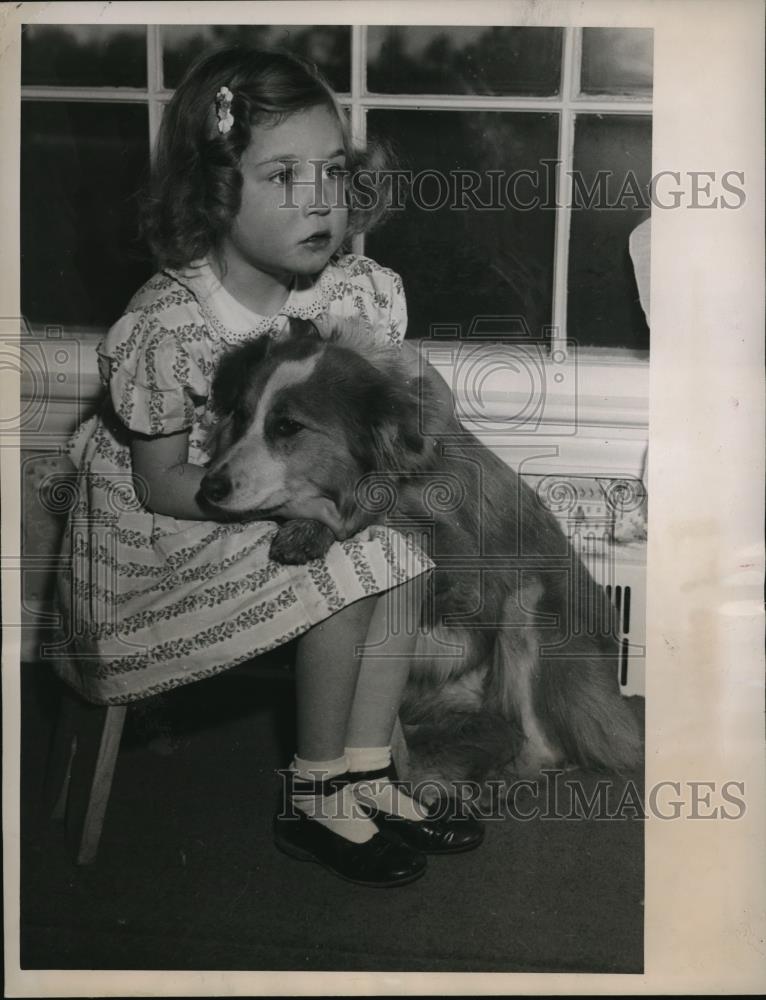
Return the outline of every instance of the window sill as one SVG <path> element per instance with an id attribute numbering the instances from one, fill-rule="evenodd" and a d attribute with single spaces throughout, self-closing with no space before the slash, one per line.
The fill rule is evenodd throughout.
<path id="1" fill-rule="evenodd" d="M 569 461 L 573 473 L 641 475 L 648 432 L 649 358 L 629 352 L 587 349 L 548 353 L 532 344 L 504 343 L 477 343 L 421 340 L 421 353 L 439 372 L 454 392 L 461 422 L 512 464 L 529 459 L 531 446 L 542 453 L 533 471 L 545 473 Z M 21 342 L 22 365 L 21 395 L 25 429 L 24 447 L 40 450 L 60 447 L 99 396 L 101 390 L 96 350 L 103 331 L 69 330 L 56 335 L 32 330 Z"/>
<path id="2" fill-rule="evenodd" d="M 498 424 L 498 430 L 520 434 L 549 434 L 572 435 L 587 427 L 631 428 L 645 435 L 648 425 L 649 362 L 647 356 L 634 352 L 586 348 L 548 352 L 534 344 L 512 343 L 451 343 L 447 341 L 422 341 L 421 353 L 445 378 L 458 402 L 461 418 L 469 423 Z"/>

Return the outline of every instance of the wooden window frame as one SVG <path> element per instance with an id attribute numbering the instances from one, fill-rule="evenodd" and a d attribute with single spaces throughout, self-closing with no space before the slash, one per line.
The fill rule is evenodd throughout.
<path id="1" fill-rule="evenodd" d="M 652 116 L 652 98 L 581 93 L 582 27 L 562 27 L 562 69 L 560 93 L 552 96 L 536 97 L 477 95 L 373 94 L 366 90 L 367 26 L 351 25 L 351 64 L 350 92 L 337 94 L 341 105 L 349 109 L 353 133 L 361 143 L 366 139 L 366 111 L 373 109 L 423 109 L 477 111 L 553 112 L 559 116 L 557 204 L 555 229 L 551 356 L 567 359 L 567 301 L 575 122 L 577 114 Z M 579 348 L 576 361 L 583 389 L 578 400 L 578 414 L 583 426 L 601 431 L 606 426 L 633 441 L 646 435 L 648 420 L 648 355 L 623 348 Z M 72 101 L 143 104 L 147 106 L 150 149 L 154 147 L 164 108 L 174 92 L 163 85 L 162 25 L 146 25 L 147 84 L 145 88 L 113 87 L 21 86 L 21 100 L 50 101 Z M 92 331 L 66 330 L 67 334 L 94 344 L 97 338 Z M 556 398 L 556 382 L 550 384 L 552 410 L 560 409 L 566 400 Z M 354 238 L 354 252 L 364 253 L 364 236 Z M 81 372 L 79 385 L 87 391 L 91 377 Z M 52 396 L 56 397 L 56 387 L 51 385 Z M 33 327 L 33 335 L 44 332 Z"/>

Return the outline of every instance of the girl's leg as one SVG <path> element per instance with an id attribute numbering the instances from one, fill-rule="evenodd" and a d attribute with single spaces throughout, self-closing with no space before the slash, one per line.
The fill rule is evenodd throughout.
<path id="1" fill-rule="evenodd" d="M 414 654 L 427 575 L 422 575 L 378 598 L 372 617 L 347 733 L 346 759 L 350 770 L 356 779 L 355 790 L 358 800 L 368 808 L 384 830 L 391 830 L 409 846 L 427 853 L 450 853 L 474 849 L 483 841 L 483 829 L 474 818 L 450 807 L 448 815 L 432 815 L 391 781 L 391 737 Z"/>
<path id="2" fill-rule="evenodd" d="M 346 735 L 346 747 L 384 746 L 389 744 L 409 674 L 419 625 L 426 575 L 424 574 L 379 596 L 375 600 L 363 649 L 360 670 Z"/>
<path id="3" fill-rule="evenodd" d="M 352 604 L 305 635 L 299 645 L 297 661 L 298 753 L 293 762 L 290 801 L 303 816 L 278 815 L 275 822 L 276 843 L 284 852 L 300 859 L 318 862 L 343 877 L 366 885 L 389 886 L 407 883 L 423 875 L 426 860 L 418 851 L 382 838 L 376 824 L 360 810 L 351 785 L 344 783 L 336 791 L 327 779 L 345 774 L 349 768 L 344 752 L 344 740 L 359 670 L 359 647 L 363 644 L 374 605 L 374 598 Z"/>
<path id="4" fill-rule="evenodd" d="M 360 663 L 357 647 L 367 632 L 375 607 L 376 598 L 372 597 L 357 601 L 316 626 L 302 636 L 298 644 L 296 664 L 297 711 L 297 754 L 300 758 L 312 760 L 325 760 L 342 756 L 344 752 L 344 739 L 358 678 Z"/>
<path id="5" fill-rule="evenodd" d="M 424 574 L 381 595 L 377 600 L 371 618 L 347 731 L 345 753 L 351 772 L 366 772 L 384 770 L 391 762 L 391 738 L 410 670 L 418 632 L 425 585 L 428 577 Z M 365 782 L 362 797 L 388 812 L 416 821 L 422 820 L 424 815 L 411 798 L 398 789 L 386 778 L 373 783 Z"/>
<path id="6" fill-rule="evenodd" d="M 336 777 L 349 770 L 345 754 L 345 736 L 360 667 L 359 649 L 367 632 L 376 601 L 373 597 L 357 601 L 311 629 L 299 640 L 296 661 L 297 753 L 291 767 L 293 778 L 302 781 L 314 781 Z M 360 813 L 348 788 L 323 796 L 308 789 L 292 791 L 292 804 L 306 815 L 353 843 L 364 843 L 372 839 L 377 830 L 374 824 Z"/>

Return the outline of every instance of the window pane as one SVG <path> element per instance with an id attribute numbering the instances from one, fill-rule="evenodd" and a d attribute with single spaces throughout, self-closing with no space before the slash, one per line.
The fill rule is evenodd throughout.
<path id="1" fill-rule="evenodd" d="M 581 91 L 587 94 L 650 96 L 652 92 L 653 60 L 653 29 L 584 28 L 582 38 L 582 62 Z"/>
<path id="2" fill-rule="evenodd" d="M 368 53 L 367 86 L 369 91 L 382 93 L 551 95 L 559 92 L 561 59 L 562 28 L 409 26 L 369 26 L 368 31 Z"/>
<path id="3" fill-rule="evenodd" d="M 350 30 L 348 26 L 325 25 L 321 26 L 301 25 L 197 25 L 193 26 L 162 26 L 164 85 L 169 88 L 176 87 L 191 64 L 202 53 L 231 44 L 238 43 L 265 48 L 282 48 L 315 62 L 335 91 L 346 93 L 350 91 Z"/>
<path id="4" fill-rule="evenodd" d="M 21 79 L 23 85 L 106 86 L 147 87 L 146 57 L 146 30 L 145 26 L 119 25 L 25 25 L 22 34 L 22 60 Z"/>
<path id="5" fill-rule="evenodd" d="M 541 337 L 551 315 L 555 212 L 540 206 L 525 210 L 518 205 L 533 202 L 537 186 L 539 202 L 555 201 L 555 168 L 541 169 L 541 159 L 555 160 L 557 148 L 557 116 L 535 113 L 380 110 L 368 112 L 368 129 L 371 139 L 383 139 L 393 145 L 413 179 L 412 193 L 404 211 L 392 211 L 386 225 L 370 234 L 367 244 L 371 256 L 402 274 L 408 301 L 410 337 L 428 337 L 431 324 L 459 325 L 466 337 L 475 318 L 493 316 L 492 333 L 518 332 L 524 320 L 534 337 Z M 533 171 L 533 180 L 523 177 L 513 193 L 512 182 L 520 170 Z M 474 193 L 464 193 L 471 180 L 470 171 L 476 172 Z"/>
<path id="6" fill-rule="evenodd" d="M 575 128 L 574 183 L 570 246 L 568 313 L 568 336 L 582 345 L 617 346 L 646 350 L 649 345 L 649 332 L 639 300 L 628 243 L 630 232 L 650 215 L 649 188 L 651 176 L 651 119 L 643 116 L 577 115 Z"/>
<path id="7" fill-rule="evenodd" d="M 150 274 L 150 266 L 137 241 L 136 204 L 133 196 L 142 181 L 148 161 L 148 127 L 146 106 L 24 101 L 21 107 L 21 264 L 22 310 L 30 322 L 98 326 L 115 322 L 131 295 Z"/>

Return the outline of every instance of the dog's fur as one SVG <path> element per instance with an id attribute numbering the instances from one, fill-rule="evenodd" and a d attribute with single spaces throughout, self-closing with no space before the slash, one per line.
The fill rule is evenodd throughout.
<path id="1" fill-rule="evenodd" d="M 566 764 L 625 772 L 640 760 L 640 739 L 634 715 L 617 687 L 617 651 L 610 604 L 570 545 L 558 523 L 526 483 L 459 423 L 447 385 L 410 347 L 377 347 L 367 338 L 339 331 L 322 340 L 310 324 L 294 321 L 291 335 L 277 342 L 264 337 L 232 352 L 220 364 L 213 384 L 213 401 L 220 414 L 214 458 L 201 487 L 201 499 L 228 516 L 282 519 L 270 551 L 277 561 L 299 563 L 324 554 L 332 543 L 386 518 L 400 530 L 414 530 L 436 564 L 401 714 L 413 764 L 412 777 L 443 780 L 478 779 L 502 770 L 529 777 L 545 767 Z M 376 491 L 387 500 L 384 512 L 370 502 Z"/>

